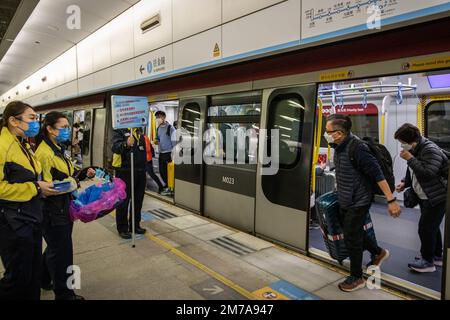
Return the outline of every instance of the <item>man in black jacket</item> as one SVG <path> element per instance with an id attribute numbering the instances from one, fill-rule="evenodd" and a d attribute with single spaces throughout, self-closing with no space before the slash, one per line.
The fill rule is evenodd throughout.
<path id="1" fill-rule="evenodd" d="M 128 208 L 130 204 L 131 194 L 131 150 L 134 154 L 134 182 L 135 192 L 134 196 L 135 208 L 135 230 L 137 234 L 144 234 L 146 230 L 140 227 L 142 205 L 145 193 L 146 183 L 146 145 L 144 136 L 135 129 L 130 130 L 123 129 L 114 131 L 112 149 L 114 154 L 113 159 L 113 166 L 115 170 L 116 177 L 122 179 L 126 184 L 127 199 L 116 211 L 116 222 L 119 235 L 124 239 L 131 239 L 132 221 L 131 212 Z"/>
<path id="2" fill-rule="evenodd" d="M 409 268 L 417 272 L 423 273 L 436 271 L 435 265 L 442 266 L 443 247 L 440 226 L 445 215 L 446 201 L 447 175 L 443 174 L 443 168 L 448 167 L 448 158 L 436 144 L 429 140 L 421 136 L 419 129 L 412 124 L 406 123 L 397 130 L 395 137 L 402 145 L 402 150 L 400 156 L 407 161 L 408 167 L 406 175 L 401 184 L 397 186 L 397 192 L 403 192 L 405 188 L 412 187 L 419 200 L 421 212 L 421 217 L 419 223 L 419 235 L 421 242 L 421 257 L 409 264 Z"/>
<path id="3" fill-rule="evenodd" d="M 374 195 L 372 181 L 376 182 L 384 194 L 387 200 L 390 214 L 394 217 L 400 216 L 400 209 L 393 195 L 376 158 L 370 151 L 368 146 L 351 133 L 352 122 L 348 116 L 334 114 L 327 118 L 325 137 L 327 141 L 335 150 L 334 158 L 338 197 L 340 208 L 340 220 L 344 235 L 344 241 L 350 257 L 350 276 L 338 286 L 342 291 L 350 292 L 366 287 L 362 275 L 362 267 L 363 251 L 368 250 L 372 256 L 371 265 L 380 267 L 383 261 L 389 257 L 389 252 L 378 246 L 376 239 L 370 238 L 364 230 L 364 227 Z M 350 154 L 350 147 L 353 143 L 357 143 L 355 153 L 355 166 L 353 165 Z"/>

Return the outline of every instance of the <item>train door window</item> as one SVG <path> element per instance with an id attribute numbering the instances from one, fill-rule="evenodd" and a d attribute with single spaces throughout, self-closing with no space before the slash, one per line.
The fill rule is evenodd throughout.
<path id="1" fill-rule="evenodd" d="M 279 95 L 272 101 L 269 107 L 269 113 L 268 128 L 279 130 L 279 137 L 280 141 L 279 150 L 279 163 L 281 168 L 289 169 L 295 167 L 299 161 L 301 154 L 302 130 L 305 111 L 303 98 L 296 94 L 289 94 L 285 95 Z M 270 145 L 268 150 L 271 150 Z"/>
<path id="2" fill-rule="evenodd" d="M 189 103 L 183 108 L 181 124 L 181 127 L 191 134 L 193 137 L 195 130 L 199 129 L 194 125 L 200 121 L 200 117 L 201 113 L 199 104 L 195 103 Z"/>
<path id="3" fill-rule="evenodd" d="M 450 100 L 445 101 L 439 101 L 431 102 L 426 108 L 426 112 L 425 116 L 426 122 L 426 132 L 427 136 L 430 140 L 434 142 L 440 147 L 445 150 L 450 151 Z"/>

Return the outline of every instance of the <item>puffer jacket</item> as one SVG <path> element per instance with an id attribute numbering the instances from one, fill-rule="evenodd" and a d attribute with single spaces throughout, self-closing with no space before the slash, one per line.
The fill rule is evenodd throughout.
<path id="1" fill-rule="evenodd" d="M 448 163 L 448 159 L 439 147 L 433 142 L 423 137 L 415 149 L 411 152 L 414 157 L 407 161 L 408 166 L 414 173 L 419 183 L 431 204 L 433 207 L 446 201 L 447 193 L 446 189 L 447 187 L 448 181 L 443 178 L 441 174 L 441 169 Z M 405 187 L 412 187 L 412 178 L 408 169 L 406 175 L 403 181 L 405 182 Z"/>

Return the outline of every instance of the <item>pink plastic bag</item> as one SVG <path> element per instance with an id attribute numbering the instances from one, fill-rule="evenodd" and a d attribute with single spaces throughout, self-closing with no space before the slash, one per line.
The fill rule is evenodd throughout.
<path id="1" fill-rule="evenodd" d="M 117 208 L 125 200 L 127 196 L 126 191 L 126 186 L 122 179 L 114 178 L 112 184 L 112 188 L 108 191 L 102 192 L 99 199 L 91 203 L 81 206 L 74 201 L 71 201 L 69 211 L 72 222 L 73 221 L 79 220 L 85 223 L 91 222 L 108 214 Z"/>

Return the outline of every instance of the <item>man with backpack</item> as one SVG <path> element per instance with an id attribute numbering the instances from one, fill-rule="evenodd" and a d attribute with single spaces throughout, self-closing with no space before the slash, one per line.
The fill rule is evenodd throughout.
<path id="1" fill-rule="evenodd" d="M 176 130 L 170 123 L 166 121 L 166 115 L 164 111 L 159 111 L 155 113 L 157 131 L 156 140 L 155 144 L 159 146 L 159 170 L 164 183 L 164 189 L 161 195 L 171 195 L 171 192 L 168 187 L 168 165 L 172 160 L 172 151 L 176 144 L 177 143 L 173 140 L 176 135 Z"/>
<path id="2" fill-rule="evenodd" d="M 442 238 L 440 227 L 445 214 L 447 193 L 449 157 L 448 153 L 440 148 L 433 142 L 425 138 L 420 134 L 420 130 L 412 124 L 406 123 L 397 130 L 394 137 L 401 143 L 402 149 L 400 156 L 407 161 L 408 167 L 405 177 L 397 188 L 397 192 L 403 192 L 406 188 L 410 188 L 409 197 L 415 198 L 411 207 L 419 204 L 421 211 L 421 215 L 419 223 L 419 235 L 421 242 L 421 256 L 407 266 L 412 270 L 420 273 L 435 272 L 437 266 L 442 266 L 443 262 L 443 249 Z M 405 193 L 405 204 L 407 197 Z"/>
<path id="3" fill-rule="evenodd" d="M 363 251 L 368 250 L 372 256 L 372 260 L 370 264 L 379 267 L 389 256 L 389 251 L 379 247 L 375 238 L 370 237 L 365 233 L 364 227 L 375 192 L 379 188 L 387 199 L 389 213 L 393 217 L 399 217 L 401 212 L 385 175 L 390 175 L 389 171 L 385 165 L 379 162 L 384 157 L 379 150 L 372 145 L 361 140 L 351 133 L 352 123 L 350 118 L 344 115 L 334 114 L 327 118 L 325 138 L 331 147 L 335 148 L 334 158 L 339 206 L 340 206 L 340 222 L 343 230 L 345 243 L 350 259 L 350 276 L 338 286 L 341 290 L 347 292 L 351 292 L 365 287 L 362 269 Z"/>

